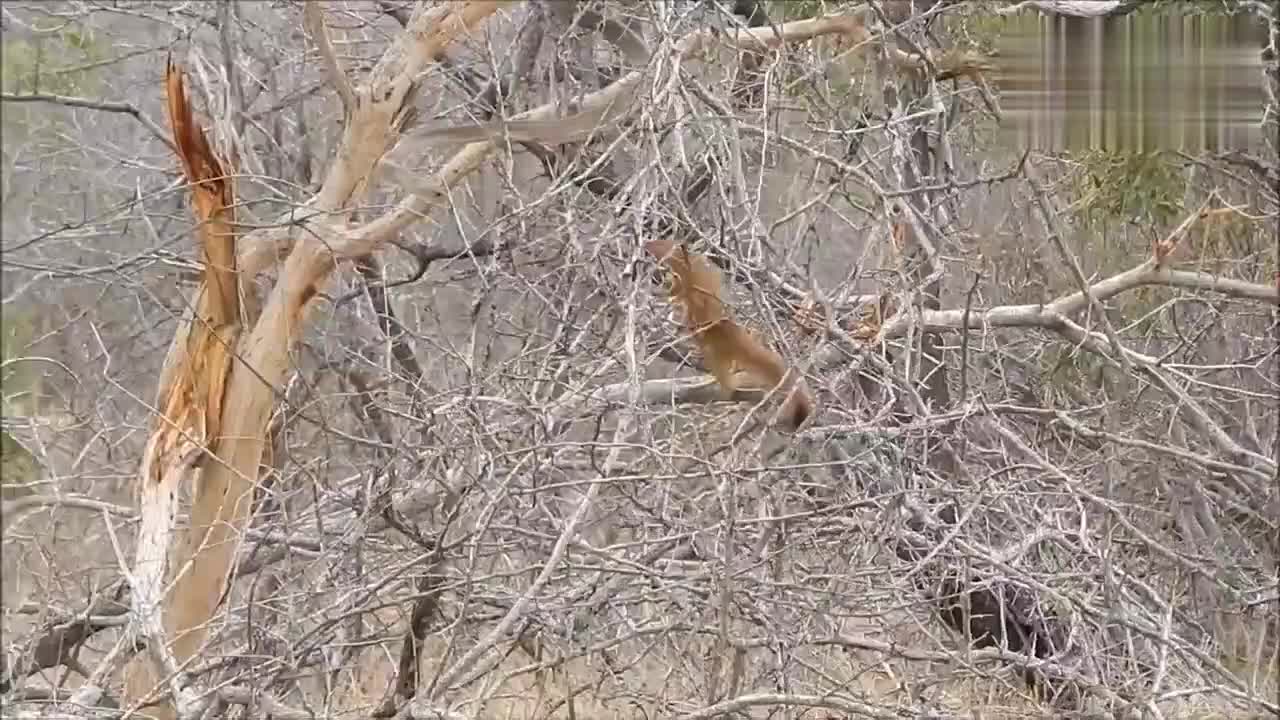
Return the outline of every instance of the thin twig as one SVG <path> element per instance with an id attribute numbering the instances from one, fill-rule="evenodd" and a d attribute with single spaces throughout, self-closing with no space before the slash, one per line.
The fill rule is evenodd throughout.
<path id="1" fill-rule="evenodd" d="M 177 154 L 177 149 L 165 131 L 134 105 L 124 102 L 102 101 L 85 98 L 44 93 L 18 94 L 4 92 L 0 94 L 0 100 L 11 102 L 44 102 L 78 108 L 91 109 L 106 112 L 128 114 L 138 120 L 150 133 L 157 138 L 173 153 Z"/>
<path id="2" fill-rule="evenodd" d="M 1049 206 L 1050 201 L 1044 188 L 1036 179 L 1031 166 L 1026 167 L 1026 178 L 1033 191 L 1038 209 L 1052 242 L 1064 261 L 1068 266 L 1082 296 L 1096 315 L 1114 352 L 1118 357 L 1126 377 L 1132 375 L 1132 367 L 1127 357 L 1121 349 L 1121 344 L 1117 334 L 1101 302 L 1091 293 L 1089 284 L 1075 256 L 1066 248 L 1061 229 L 1054 212 Z"/>
<path id="3" fill-rule="evenodd" d="M 233 17 L 236 11 L 234 0 L 227 0 L 219 6 L 219 34 L 225 74 L 227 81 L 229 97 L 227 113 L 232 122 L 237 141 L 242 143 L 247 118 L 245 113 L 246 99 L 242 81 L 235 62 L 235 53 L 232 39 L 233 25 Z"/>

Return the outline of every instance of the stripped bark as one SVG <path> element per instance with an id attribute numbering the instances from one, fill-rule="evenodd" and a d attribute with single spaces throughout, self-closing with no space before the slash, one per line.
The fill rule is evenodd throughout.
<path id="1" fill-rule="evenodd" d="M 224 595 L 262 457 L 274 395 L 289 366 L 289 351 L 304 325 L 306 307 L 334 265 L 334 257 L 319 238 L 335 234 L 317 216 L 344 208 L 399 136 L 407 117 L 407 104 L 417 76 L 448 44 L 496 11 L 502 2 L 469 2 L 465 4 L 417 8 L 406 32 L 385 54 L 364 86 L 357 90 L 339 150 L 318 194 L 308 205 L 317 214 L 308 219 L 315 232 L 291 237 L 292 250 L 252 331 L 240 338 L 236 283 L 235 240 L 231 234 L 233 193 L 223 171 L 189 112 L 179 76 L 171 67 L 168 75 L 169 109 L 184 168 L 195 187 L 193 201 L 202 226 L 206 278 L 198 294 L 196 319 L 178 331 L 161 383 L 162 413 L 145 452 L 140 473 L 143 515 L 134 570 L 134 629 L 148 640 L 149 656 L 136 659 L 126 671 L 126 701 L 145 702 L 162 679 L 171 697 L 160 701 L 159 717 L 196 717 L 213 698 L 189 691 L 180 665 L 196 655 L 209 633 L 209 623 Z M 170 596 L 164 595 L 179 489 L 197 470 L 188 457 L 205 457 L 207 451 L 214 461 L 203 462 L 191 514 L 191 527 L 172 560 L 176 576 Z"/>
<path id="2" fill-rule="evenodd" d="M 490 140 L 470 144 L 392 212 L 363 226 L 352 227 L 341 215 L 367 181 L 385 152 L 398 140 L 409 116 L 408 98 L 427 65 L 436 62 L 447 45 L 508 2 L 473 2 L 416 7 L 404 33 L 378 62 L 365 84 L 353 90 L 354 100 L 337 153 L 318 194 L 286 222 L 244 236 L 238 246 L 238 272 L 252 274 L 285 257 L 278 280 L 250 331 L 238 333 L 239 307 L 227 305 L 226 279 L 235 280 L 237 269 L 212 242 L 206 243 L 206 280 L 199 294 L 197 318 L 179 328 L 159 389 L 164 411 L 142 462 L 144 524 L 136 556 L 134 628 L 150 640 L 151 657 L 137 663 L 127 698 L 135 704 L 155 688 L 162 668 L 174 701 L 163 700 L 167 716 L 195 717 L 203 712 L 213 697 L 190 691 L 178 668 L 199 650 L 209 632 L 208 624 L 223 596 L 259 467 L 274 394 L 287 372 L 289 351 L 304 326 L 305 310 L 339 257 L 358 257 L 372 252 L 432 208 L 448 205 L 449 190 L 493 152 L 497 144 Z M 865 36 L 868 30 L 861 15 L 835 15 L 722 36 L 707 30 L 682 39 L 675 48 L 679 58 L 690 59 L 715 39 L 726 39 L 741 49 L 763 49 L 834 33 Z M 177 490 L 198 468 L 188 458 L 206 456 L 213 460 L 201 464 L 191 528 L 174 564 L 178 574 L 162 615 L 162 589 L 169 573 L 165 561 L 176 517 Z M 603 90 L 584 97 L 584 112 L 598 111 L 636 91 L 644 72 L 635 69 Z M 188 172 L 211 172 L 218 166 L 212 156 L 191 162 L 209 149 L 193 144 L 182 153 Z M 553 119 L 557 108 L 547 105 L 524 114 L 524 119 Z M 470 652 L 452 673 L 461 674 L 477 655 Z M 894 58 L 919 67 L 920 61 L 902 52 Z M 504 624 L 512 623 L 523 611 L 514 607 Z M 197 192 L 197 212 L 209 210 L 203 203 Z M 166 631 L 173 634 L 173 648 L 165 644 Z M 222 212 L 232 205 L 219 195 Z M 201 311 L 219 307 L 217 315 Z"/>
<path id="3" fill-rule="evenodd" d="M 199 594 L 210 594 L 216 604 L 224 577 L 196 576 L 199 587 L 164 598 L 170 552 L 175 565 L 181 567 L 201 540 L 200 527 L 216 521 L 237 521 L 240 506 L 234 503 L 226 514 L 219 505 L 226 487 L 218 487 L 206 480 L 197 485 L 190 532 L 180 549 L 173 541 L 179 492 L 196 474 L 206 452 L 221 434 L 222 412 L 232 353 L 240 333 L 240 310 L 234 227 L 234 187 L 190 110 L 181 73 L 170 61 L 166 68 L 167 107 L 178 155 L 191 188 L 204 264 L 203 291 L 198 301 L 195 319 L 171 385 L 162 389 L 162 408 L 143 455 L 140 472 L 141 522 L 131 582 L 133 593 L 133 629 L 146 640 L 150 654 L 135 657 L 126 670 L 126 700 L 138 700 L 147 695 L 161 677 L 160 668 L 173 675 L 173 664 L 189 656 L 184 647 L 165 645 L 170 630 L 183 640 L 185 631 L 196 624 L 191 613 L 210 602 Z M 175 697 L 183 690 L 176 677 L 170 679 Z"/>
<path id="4" fill-rule="evenodd" d="M 280 385 L 288 366 L 288 351 L 301 331 L 304 308 L 332 266 L 334 258 L 364 255 L 392 237 L 386 225 L 422 201 L 411 197 L 393 214 L 358 228 L 324 221 L 324 214 L 340 209 L 398 138 L 403 105 L 414 80 L 430 62 L 439 62 L 442 48 L 508 2 L 473 2 L 417 9 L 409 19 L 405 33 L 386 54 L 365 85 L 356 89 L 357 105 L 320 192 L 291 217 L 236 239 L 235 267 L 214 247 L 219 262 L 208 264 L 217 286 L 201 283 L 193 304 L 225 308 L 217 317 L 199 313 L 179 325 L 158 384 L 156 405 L 181 412 L 173 416 L 160 416 L 141 463 L 140 480 L 142 517 L 132 574 L 132 630 L 144 638 L 163 638 L 179 625 L 189 629 L 181 641 L 184 653 L 198 647 L 208 634 L 207 622 L 221 600 L 229 566 L 235 554 L 231 541 L 242 527 L 264 447 L 265 428 L 273 405 L 272 388 Z M 156 691 L 187 697 L 187 711 L 198 712 L 212 696 L 196 697 L 183 692 L 187 679 L 178 676 L 177 647 L 160 642 L 125 671 L 129 687 L 126 703 L 155 700 Z M 287 256 L 279 279 L 251 330 L 240 334 L 237 348 L 209 329 L 219 328 L 218 319 L 237 318 L 240 310 L 225 307 L 227 279 L 254 273 Z M 787 23 L 776 36 L 772 27 L 728 37 L 739 47 L 769 47 L 847 31 L 851 26 L 843 15 Z M 203 453 L 217 458 L 204 467 L 197 492 L 205 497 L 199 511 L 222 518 L 213 529 L 196 522 L 184 548 L 174 548 L 179 489 L 198 477 L 192 460 Z M 162 605 L 172 552 L 181 558 L 181 551 L 194 553 L 193 562 L 171 564 L 184 570 L 175 582 L 174 593 L 189 598 L 202 588 L 218 588 L 182 607 L 182 618 L 164 613 Z M 464 149 L 436 177 L 436 185 L 455 183 L 495 149 L 492 142 Z M 223 178 L 203 136 L 189 139 L 193 171 Z M 586 105 L 603 105 L 639 84 L 640 70 L 630 72 L 612 86 L 587 97 Z M 690 57 L 718 36 L 709 30 L 685 38 L 677 45 L 682 56 Z M 183 429 L 172 420 L 191 421 L 196 406 L 191 400 L 216 392 L 197 422 L 204 438 Z M 706 402 L 712 399 L 696 381 L 675 394 L 685 401 Z M 232 199 L 203 190 L 193 199 L 198 208 L 216 198 L 229 210 Z M 657 381 L 653 388 L 670 403 L 673 387 L 684 388 L 681 381 Z M 224 374 L 209 378 L 210 371 L 230 363 L 231 356 L 240 359 Z M 686 196 L 705 191 L 705 178 L 701 173 Z M 189 362 L 192 349 L 212 348 L 216 357 L 197 356 Z M 465 255 L 433 249 L 427 260 Z M 40 656 L 41 668 L 56 665 L 57 658 Z M 203 368 L 199 386 L 191 381 L 191 370 Z M 174 708 L 167 706 L 152 715 L 174 717 Z M 545 106 L 530 112 L 549 117 L 555 109 Z M 218 436 L 207 434 L 210 414 L 213 418 Z M 161 689 L 159 667 L 170 677 Z"/>

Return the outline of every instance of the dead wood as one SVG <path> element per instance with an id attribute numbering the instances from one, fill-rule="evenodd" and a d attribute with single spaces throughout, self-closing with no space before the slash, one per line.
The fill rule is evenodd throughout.
<path id="1" fill-rule="evenodd" d="M 207 185 L 207 181 L 225 177 L 207 142 L 201 140 L 172 67 L 167 78 L 168 101 L 184 167 L 195 187 L 219 187 L 219 194 L 196 192 L 193 199 L 206 247 L 205 281 L 198 295 L 196 320 L 178 330 L 161 385 L 163 412 L 144 456 L 141 473 L 143 514 L 133 578 L 135 629 L 148 640 L 149 656 L 134 661 L 127 672 L 126 699 L 135 704 L 151 697 L 162 679 L 170 697 L 160 702 L 161 717 L 194 717 L 202 713 L 212 697 L 189 691 L 180 666 L 200 651 L 222 598 L 246 521 L 264 447 L 275 392 L 289 368 L 289 351 L 304 326 L 306 307 L 334 265 L 334 255 L 319 239 L 335 231 L 319 221 L 319 215 L 342 210 L 366 183 L 378 161 L 397 139 L 412 110 L 408 105 L 419 73 L 452 41 L 496 11 L 501 2 L 471 2 L 457 5 L 418 7 L 406 31 L 378 63 L 365 86 L 357 89 L 340 148 L 317 196 L 309 204 L 318 212 L 310 224 L 315 232 L 293 238 L 291 251 L 252 331 L 240 339 L 236 324 L 213 325 L 211 321 L 235 318 L 236 307 L 226 304 L 237 273 L 236 263 L 218 263 L 235 244 L 231 231 L 229 186 Z M 179 490 L 185 479 L 194 479 L 194 465 L 186 459 L 206 452 L 214 459 L 203 461 L 191 513 L 191 527 L 173 557 L 177 576 L 170 595 L 164 596 Z M 201 434 L 188 433 L 195 403 L 205 399 Z M 233 348 L 240 363 L 230 364 Z"/>
<path id="2" fill-rule="evenodd" d="M 214 522 L 240 523 L 248 504 L 234 503 L 224 512 L 222 501 L 229 488 L 202 481 L 196 488 L 191 528 L 181 548 L 173 542 L 177 495 L 220 436 L 227 379 L 239 331 L 239 294 L 234 227 L 234 187 L 188 105 L 182 74 L 171 61 L 166 65 L 165 86 L 168 112 L 179 159 L 192 189 L 192 200 L 203 259 L 203 283 L 193 324 L 171 385 L 163 389 L 161 413 L 144 452 L 140 481 L 142 522 L 133 577 L 134 611 L 141 635 L 149 642 L 153 657 L 136 656 L 126 670 L 126 698 L 136 701 L 148 693 L 161 675 L 155 663 L 163 664 L 168 651 L 160 646 L 172 635 L 178 662 L 190 656 L 193 643 L 185 631 L 207 620 L 221 595 L 226 572 L 180 576 L 185 579 L 168 599 L 161 594 L 167 575 L 166 555 L 172 555 L 177 568 L 199 555 L 208 527 Z"/>
<path id="3" fill-rule="evenodd" d="M 738 67 L 735 73 L 730 94 L 734 107 L 740 111 L 759 105 L 762 101 L 766 79 L 765 55 L 759 51 L 743 50 L 739 56 Z M 769 19 L 766 6 L 761 0 L 735 0 L 732 10 L 733 14 L 741 16 L 748 28 L 759 28 L 769 24 Z"/>
<path id="4" fill-rule="evenodd" d="M 1043 599 L 1032 589 L 929 561 L 944 542 L 944 527 L 957 525 L 958 515 L 954 507 L 940 508 L 935 519 L 928 508 L 911 507 L 913 518 L 907 525 L 912 532 L 899 539 L 896 550 L 901 559 L 918 565 L 913 580 L 923 595 L 932 601 L 939 620 L 976 648 L 997 648 L 1039 659 L 1057 658 L 1066 651 L 1070 625 L 1044 610 Z M 913 301 L 925 312 L 938 312 L 941 306 L 942 276 L 939 254 L 938 214 L 935 195 L 919 190 L 902 202 L 890 203 L 892 255 L 901 272 L 916 285 Z M 914 349 L 919 376 L 906 378 L 924 405 L 910 408 L 914 415 L 951 408 L 952 402 L 940 331 L 929 329 L 922 332 Z M 932 147 L 925 121 L 915 120 L 910 122 L 909 141 L 893 146 L 898 176 L 904 188 L 923 188 L 937 181 L 939 152 Z M 1059 682 L 1045 670 L 1023 667 L 1023 678 L 1028 689 L 1051 698 L 1057 708 L 1078 708 L 1082 697 L 1078 685 Z M 923 472 L 934 471 L 946 478 L 964 472 L 948 437 L 927 435 L 920 450 L 933 467 L 919 469 Z M 919 75 L 896 84 L 886 83 L 884 92 L 886 108 L 893 115 L 900 115 L 910 98 L 924 96 L 929 90 Z M 943 64 L 938 77 L 985 71 L 986 67 L 974 69 L 964 53 L 925 60 Z M 892 308 L 882 307 L 871 320 L 866 335 L 879 335 Z M 907 57 L 921 63 L 919 52 Z M 967 310 L 962 322 L 970 323 Z M 906 420 L 905 412 L 895 416 Z"/>
<path id="5" fill-rule="evenodd" d="M 16 652 L 0 655 L 0 693 L 6 693 L 19 684 L 22 678 L 35 673 L 72 662 L 81 645 L 90 637 L 104 629 L 117 626 L 112 618 L 128 613 L 128 600 L 121 597 L 128 590 L 124 583 L 118 582 L 97 594 L 84 610 L 74 615 L 59 615 L 48 620 L 33 636 L 32 640 Z"/>

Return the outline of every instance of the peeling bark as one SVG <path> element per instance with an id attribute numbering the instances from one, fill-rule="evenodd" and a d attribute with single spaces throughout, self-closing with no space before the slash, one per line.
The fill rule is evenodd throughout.
<path id="1" fill-rule="evenodd" d="M 193 324 L 176 366 L 177 372 L 171 385 L 162 388 L 162 409 L 144 452 L 139 476 L 142 519 L 132 577 L 134 628 L 147 642 L 151 655 L 134 657 L 126 671 L 126 699 L 139 700 L 148 693 L 161 675 L 157 670 L 189 656 L 175 643 L 175 657 L 165 645 L 169 632 L 181 634 L 194 624 L 188 616 L 193 605 L 183 593 L 163 597 L 171 550 L 173 563 L 180 567 L 194 554 L 191 545 L 201 525 L 219 519 L 221 494 L 210 500 L 218 488 L 206 481 L 198 484 L 187 547 L 176 549 L 174 539 L 179 490 L 194 477 L 205 453 L 220 435 L 227 378 L 239 330 L 239 295 L 234 228 L 234 187 L 188 105 L 182 74 L 170 61 L 164 76 L 168 111 L 179 158 L 191 187 L 204 265 L 203 287 Z M 219 597 L 224 575 L 200 578 L 200 591 Z"/>
<path id="2" fill-rule="evenodd" d="M 339 257 L 355 258 L 372 252 L 434 207 L 447 206 L 449 191 L 496 149 L 492 140 L 470 144 L 393 211 L 365 225 L 353 226 L 342 216 L 412 118 L 411 97 L 425 68 L 440 59 L 443 49 L 509 2 L 473 2 L 417 6 L 399 37 L 352 95 L 353 101 L 339 146 L 317 195 L 278 225 L 235 238 L 232 232 L 233 193 L 218 162 L 196 128 L 181 93 L 181 79 L 169 74 L 170 108 L 184 168 L 194 185 L 193 204 L 201 222 L 205 257 L 204 283 L 197 296 L 197 317 L 179 328 L 159 386 L 161 413 L 141 465 L 143 515 L 134 573 L 134 630 L 147 639 L 149 652 L 132 663 L 126 700 L 135 705 L 163 687 L 159 716 L 193 718 L 202 715 L 216 695 L 192 690 L 181 666 L 200 653 L 223 595 L 248 515 L 275 395 L 289 368 L 289 352 L 303 330 L 307 307 Z M 680 40 L 675 51 L 683 60 L 694 57 L 713 40 L 723 39 L 741 50 L 759 51 L 836 32 L 864 38 L 869 32 L 863 15 L 849 13 L 730 33 L 697 32 Z M 254 324 L 240 333 L 237 281 L 283 259 L 278 279 Z M 582 108 L 589 112 L 625 99 L 639 87 L 646 73 L 637 69 L 583 99 Z M 181 544 L 172 543 L 179 489 L 188 479 L 196 481 L 191 527 Z M 541 120 L 556 117 L 555 106 L 542 106 L 513 119 Z M 451 674 L 454 680 L 482 653 L 483 643 L 458 662 Z M 920 60 L 900 52 L 892 57 L 905 68 L 919 67 Z M 169 552 L 174 553 L 171 595 L 165 596 Z M 514 607 L 502 625 L 509 626 L 523 611 Z M 590 495 L 575 517 L 575 523 L 590 505 Z"/>
<path id="3" fill-rule="evenodd" d="M 199 716 L 210 699 L 188 690 L 181 665 L 198 654 L 209 633 L 209 624 L 222 600 L 252 500 L 276 389 L 286 376 L 289 351 L 303 327 L 307 305 L 334 265 L 334 256 L 318 238 L 335 234 L 319 216 L 341 210 L 364 183 L 405 124 L 416 76 L 445 46 L 497 10 L 501 2 L 472 2 L 455 6 L 419 7 L 402 36 L 376 66 L 367 85 L 358 89 L 341 146 L 318 194 L 312 201 L 314 233 L 299 234 L 255 326 L 246 334 L 239 333 L 238 271 L 233 221 L 234 191 L 186 103 L 181 77 L 171 65 L 166 75 L 169 108 L 180 159 L 192 187 L 205 261 L 204 282 L 198 294 L 196 318 L 179 329 L 160 384 L 161 412 L 140 467 L 142 520 L 133 573 L 133 629 L 148 641 L 149 654 L 135 658 L 126 670 L 126 701 L 135 705 L 148 699 L 162 682 L 169 694 L 152 713 L 163 718 Z M 180 544 L 173 541 L 180 487 L 197 479 L 189 529 Z M 165 595 L 171 553 L 175 577 L 169 595 Z"/>

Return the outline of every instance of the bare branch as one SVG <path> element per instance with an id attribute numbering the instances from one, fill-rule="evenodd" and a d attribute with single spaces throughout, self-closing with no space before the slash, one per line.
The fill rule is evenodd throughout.
<path id="1" fill-rule="evenodd" d="M 227 117 L 202 117 L 185 102 L 173 112 L 184 178 L 156 184 L 153 139 L 136 131 L 95 143 L 96 113 L 27 106 L 66 120 L 24 131 L 4 155 L 5 223 L 28 234 L 3 266 L 21 290 L 3 334 L 4 444 L 30 453 L 1 469 L 9 644 L 0 663 L 0 703 L 20 717 L 386 717 L 395 718 L 598 717 L 629 697 L 628 714 L 717 717 L 791 710 L 860 717 L 961 716 L 974 696 L 1022 715 L 1273 715 L 1276 541 L 1274 336 L 1280 305 L 1268 243 L 1274 201 L 1264 156 L 1154 155 L 1138 163 L 1049 161 L 1035 187 L 1006 183 L 1024 169 L 990 133 L 969 131 L 986 116 L 969 84 L 943 84 L 949 47 L 929 29 L 956 7 L 950 1 L 872 2 L 800 23 L 770 22 L 764 0 L 705 4 L 351 2 L 276 12 L 268 4 L 16 3 L 2 11 L 20 41 L 18 89 L 115 98 L 152 74 L 138 60 L 92 74 L 54 64 L 98 52 L 85 44 L 178 38 L 207 73 L 201 93 Z M 795 359 L 823 410 L 808 429 L 783 437 L 766 430 L 761 389 L 724 397 L 683 317 L 668 316 L 666 274 L 642 250 L 656 236 L 685 246 L 722 270 L 726 303 Z M 473 143 L 422 154 L 415 110 L 495 123 Z M 1130 194 L 1127 180 L 1187 171 L 1181 216 L 1135 228 L 1123 211 L 1172 190 L 1166 182 Z M 312 86 L 338 86 L 319 47 L 322 33 L 349 81 L 350 105 L 301 100 Z M 1065 228 L 1067 208 L 1090 208 L 1074 259 L 1070 233 L 1036 217 L 1037 202 Z M 150 409 L 134 396 L 153 382 L 166 332 L 173 348 Z M 840 41 L 762 51 L 806 28 Z M 232 170 L 209 129 L 228 135 L 250 167 Z M 606 20 L 644 40 L 647 60 L 612 40 Z M 546 144 L 550 136 L 596 143 L 580 150 Z M 188 298 L 172 277 L 210 283 Z M 567 136 L 577 113 L 599 113 Z"/>
<path id="2" fill-rule="evenodd" d="M 161 141 L 170 151 L 176 153 L 176 147 L 163 129 L 132 104 L 123 102 L 101 101 L 83 98 L 45 93 L 17 94 L 5 92 L 0 94 L 0 99 L 9 102 L 43 102 L 72 107 L 90 109 L 113 113 L 121 113 L 133 116 L 155 137 Z"/>
<path id="3" fill-rule="evenodd" d="M 633 110 L 633 96 L 645 75 L 642 68 L 628 73 L 603 89 L 586 95 L 579 104 L 582 111 L 570 118 L 557 118 L 558 105 L 550 103 L 519 114 L 510 120 L 479 128 L 470 127 L 428 131 L 454 140 L 471 139 L 477 133 L 499 139 L 514 128 L 520 131 L 519 140 L 536 140 L 551 132 L 554 143 L 582 139 L 601 127 L 616 123 Z M 364 226 L 350 229 L 332 239 L 331 246 L 339 256 L 350 257 L 365 254 L 421 218 L 433 207 L 443 207 L 449 204 L 449 190 L 480 165 L 498 147 L 495 138 L 470 143 L 453 156 L 433 177 L 411 188 L 412 195 L 400 203 L 394 210 Z M 693 32 L 676 43 L 675 54 L 681 60 L 694 57 L 714 40 L 723 39 L 735 48 L 772 48 L 788 42 L 800 42 L 835 33 L 866 33 L 861 13 L 845 15 L 833 15 L 787 23 L 776 31 L 770 27 L 736 30 L 725 37 L 711 31 Z M 260 267 L 256 252 L 255 257 L 248 260 L 251 267 Z"/>
<path id="4" fill-rule="evenodd" d="M 44 623 L 25 647 L 16 648 L 17 652 L 0 656 L 0 692 L 7 692 L 17 684 L 18 679 L 39 671 L 64 664 L 74 656 L 83 642 L 101 629 L 116 626 L 115 618 L 125 616 L 129 610 L 121 598 L 128 585 L 120 582 L 97 593 L 87 607 L 77 615 L 55 617 Z"/>
<path id="5" fill-rule="evenodd" d="M 1095 300 L 1102 301 L 1142 286 L 1168 286 L 1219 293 L 1233 298 L 1258 301 L 1280 306 L 1280 288 L 1218 276 L 1198 271 L 1182 271 L 1156 266 L 1154 260 L 1150 259 L 1139 266 L 1088 286 Z M 1081 293 L 1073 293 L 1044 304 L 1003 306 L 973 311 L 968 326 L 972 330 L 988 327 L 1050 327 L 1058 316 L 1071 316 L 1085 308 L 1089 302 Z M 957 330 L 965 326 L 963 309 L 927 311 L 921 317 L 929 328 Z M 901 314 L 887 324 L 887 336 L 896 337 L 905 332 L 909 319 Z"/>
<path id="6" fill-rule="evenodd" d="M 318 193 L 299 210 L 290 211 L 279 223 L 252 232 L 239 239 L 239 269 L 248 278 L 288 255 L 294 264 L 293 276 L 282 276 L 265 308 L 249 344 L 265 357 L 272 357 L 281 341 L 287 346 L 298 312 L 315 293 L 314 282 L 332 269 L 334 254 L 319 247 L 320 243 L 343 245 L 335 227 L 320 220 L 344 207 L 399 136 L 398 125 L 404 118 L 405 104 L 420 72 L 439 55 L 449 43 L 513 0 L 470 0 L 466 3 L 417 7 L 406 30 L 386 52 L 357 94 L 356 112 L 347 120 L 342 141 Z M 160 387 L 168 387 L 176 370 L 174 350 L 186 342 L 190 322 L 186 319 L 177 331 L 160 380 Z M 289 254 L 299 236 L 299 225 L 306 225 L 310 247 L 303 253 Z M 392 232 L 348 257 L 367 255 L 377 244 L 390 240 Z M 273 386 L 283 375 L 284 365 L 264 375 Z"/>
<path id="7" fill-rule="evenodd" d="M 1054 211 L 1050 209 L 1050 202 L 1044 189 L 1034 176 L 1032 169 L 1028 165 L 1026 169 L 1028 182 L 1032 189 L 1041 218 L 1049 232 L 1050 238 L 1062 259 L 1067 266 L 1080 291 L 1080 296 L 1089 306 L 1096 319 L 1101 325 L 1114 353 L 1119 359 L 1126 375 L 1131 374 L 1132 370 L 1127 358 L 1122 351 L 1120 341 L 1105 309 L 1093 295 L 1077 259 L 1066 247 L 1061 229 Z"/>
<path id="8" fill-rule="evenodd" d="M 998 15 L 1012 15 L 1027 9 L 1031 9 L 1047 15 L 1058 15 L 1076 17 L 1107 17 L 1123 15 L 1137 10 L 1144 4 L 1144 0 L 1025 0 L 996 9 Z"/>
<path id="9" fill-rule="evenodd" d="M 341 100 L 345 115 L 349 117 L 355 106 L 355 95 L 349 78 L 338 59 L 331 42 L 320 3 L 314 0 L 304 1 L 304 25 L 316 46 L 324 63 L 327 73 Z"/>
<path id="10" fill-rule="evenodd" d="M 898 716 L 893 711 L 883 710 L 848 696 L 834 694 L 821 696 L 811 695 L 768 693 L 758 693 L 740 696 L 713 704 L 696 711 L 675 716 L 681 720 L 703 720 L 741 713 L 751 708 L 777 706 L 823 708 L 844 713 L 851 717 L 874 718 L 878 720 L 890 720 Z"/>
<path id="11" fill-rule="evenodd" d="M 223 59 L 223 68 L 226 76 L 229 96 L 228 101 L 228 115 L 236 136 L 236 142 L 240 144 L 244 143 L 244 132 L 247 121 L 245 111 L 246 99 L 240 71 L 236 63 L 236 50 L 233 40 L 234 22 L 237 11 L 235 0 L 228 0 L 220 5 L 218 12 L 219 37 Z"/>
<path id="12" fill-rule="evenodd" d="M 316 286 L 334 266 L 332 256 L 314 238 L 301 240 L 289 257 L 256 324 L 240 348 L 243 364 L 230 365 L 230 351 L 239 341 L 238 327 L 209 329 L 205 308 L 223 299 L 210 287 L 221 268 L 210 262 L 198 303 L 200 322 L 175 334 L 174 353 L 161 380 L 162 393 L 168 393 L 159 426 L 149 441 L 142 467 L 144 513 L 137 553 L 134 612 L 155 664 L 133 663 L 128 695 L 137 700 L 147 696 L 161 672 L 166 676 L 178 714 L 195 716 L 198 701 L 178 667 L 196 654 L 209 632 L 208 622 L 220 604 L 249 507 L 264 448 L 267 423 L 275 399 L 271 390 L 281 382 L 289 366 L 289 350 L 301 329 L 306 306 L 316 293 Z M 343 208 L 399 133 L 417 73 L 453 39 L 497 10 L 499 2 L 469 2 L 460 6 L 418 8 L 407 32 L 387 52 L 358 94 L 354 112 L 348 116 L 342 145 L 313 205 L 327 213 Z M 192 512 L 192 529 L 186 538 L 171 599 L 161 600 L 179 487 L 193 479 L 188 456 L 199 457 L 206 444 L 218 460 L 204 465 Z M 219 167 L 204 143 L 179 143 L 187 169 L 199 180 L 210 180 L 209 169 Z M 191 122 L 182 116 L 181 84 L 171 73 L 169 86 L 176 133 Z M 187 432 L 193 402 L 204 401 L 204 437 L 191 438 Z M 213 219 L 226 207 L 196 192 L 197 215 Z M 167 646 L 164 624 L 170 624 L 176 635 L 172 653 Z M 205 392 L 186 392 L 201 379 Z M 187 347 L 186 332 L 195 345 Z M 234 243 L 234 234 L 221 233 Z"/>
<path id="13" fill-rule="evenodd" d="M 174 704 L 180 714 L 195 700 L 186 692 L 188 681 L 177 665 L 191 656 L 191 646 L 200 636 L 189 631 L 209 619 L 219 599 L 226 572 L 218 563 L 229 566 L 234 546 L 219 545 L 212 558 L 198 550 L 206 535 L 237 528 L 244 518 L 247 502 L 222 503 L 228 493 L 243 486 L 207 478 L 197 488 L 192 526 L 178 560 L 180 582 L 172 596 L 164 593 L 169 568 L 168 555 L 179 543 L 174 542 L 178 490 L 192 480 L 198 459 L 219 440 L 223 423 L 225 395 L 232 353 L 240 334 L 239 275 L 236 268 L 235 199 L 233 186 L 190 109 L 181 72 L 170 62 L 166 63 L 165 82 L 167 106 L 180 161 L 192 186 L 192 205 L 199 224 L 204 276 L 189 345 L 179 348 L 174 382 L 161 388 L 162 404 L 142 459 L 139 476 L 142 518 L 132 572 L 126 570 L 133 592 L 133 627 L 146 641 L 152 664 L 144 657 L 134 658 L 126 672 L 126 695 L 133 701 L 147 696 L 160 677 L 167 676 Z M 188 561 L 213 564 L 209 571 L 193 578 L 181 564 Z M 171 650 L 166 629 L 176 630 L 175 646 Z"/>

